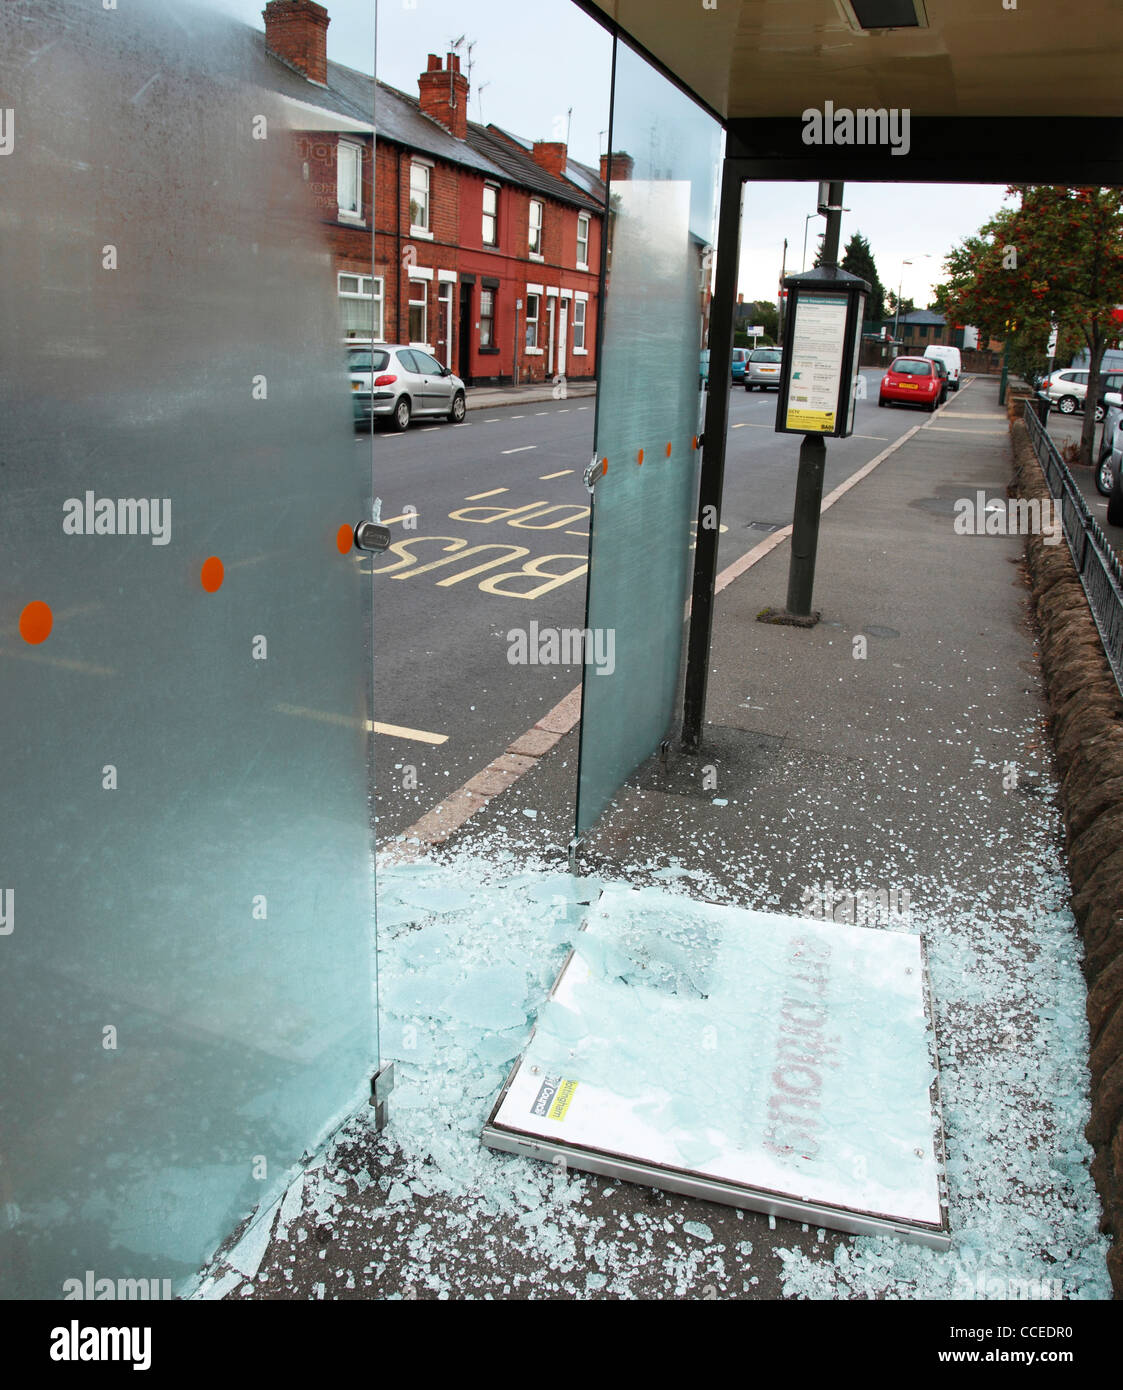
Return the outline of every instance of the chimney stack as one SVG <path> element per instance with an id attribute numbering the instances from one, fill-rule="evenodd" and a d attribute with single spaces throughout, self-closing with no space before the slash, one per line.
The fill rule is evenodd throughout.
<path id="1" fill-rule="evenodd" d="M 607 184 L 609 180 L 609 160 L 611 159 L 611 176 L 614 181 L 626 181 L 631 179 L 635 162 L 632 157 L 622 152 L 615 152 L 610 155 L 604 154 L 600 156 L 600 175 L 602 182 Z"/>
<path id="2" fill-rule="evenodd" d="M 567 148 L 565 142 L 550 142 L 536 141 L 533 145 L 532 157 L 535 163 L 545 171 L 560 178 L 566 178 Z"/>
<path id="3" fill-rule="evenodd" d="M 327 9 L 311 0 L 269 0 L 263 12 L 267 48 L 318 85 L 327 85 L 326 33 L 330 20 Z"/>
<path id="4" fill-rule="evenodd" d="M 423 113 L 437 121 L 457 139 L 465 139 L 467 134 L 469 86 L 467 79 L 460 71 L 460 58 L 450 51 L 447 55 L 447 65 L 443 65 L 438 55 L 428 54 L 427 70 L 419 75 L 420 106 Z"/>

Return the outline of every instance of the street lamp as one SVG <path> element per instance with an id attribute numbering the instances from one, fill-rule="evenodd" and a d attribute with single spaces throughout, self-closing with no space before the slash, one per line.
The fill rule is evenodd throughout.
<path id="1" fill-rule="evenodd" d="M 816 216 L 827 216 L 826 212 L 821 207 L 818 211 L 806 215 L 805 220 L 805 231 L 803 243 L 803 253 L 801 271 L 806 271 L 807 238 L 809 221 Z M 844 212 L 850 212 L 849 208 L 841 208 L 837 211 Z"/>
<path id="2" fill-rule="evenodd" d="M 821 215 L 817 212 L 806 214 L 805 221 L 805 232 L 803 242 L 803 254 L 801 271 L 806 271 L 806 257 L 807 245 L 808 225 L 811 218 Z"/>
<path id="3" fill-rule="evenodd" d="M 893 340 L 896 348 L 898 333 L 901 293 L 903 287 L 903 270 L 905 266 L 910 266 L 914 263 L 910 260 L 903 260 L 901 266 L 901 273 L 899 284 L 898 296 L 896 297 Z"/>
<path id="4" fill-rule="evenodd" d="M 903 270 L 904 266 L 910 266 L 915 263 L 911 260 L 903 260 L 901 264 L 901 277 L 899 283 L 898 295 L 896 301 L 896 306 L 894 322 L 894 347 L 896 345 L 898 330 L 901 293 L 903 288 Z M 932 258 L 932 253 L 922 253 L 921 258 Z"/>

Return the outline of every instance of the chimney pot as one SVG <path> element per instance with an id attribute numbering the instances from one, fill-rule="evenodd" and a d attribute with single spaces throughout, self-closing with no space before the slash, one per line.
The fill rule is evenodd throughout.
<path id="1" fill-rule="evenodd" d="M 468 93 L 469 89 L 467 78 L 459 71 L 459 60 L 451 52 L 447 55 L 448 69 L 444 69 L 441 59 L 435 55 L 429 54 L 427 70 L 419 75 L 419 98 L 422 112 L 444 126 L 455 138 L 465 139 L 467 134 Z"/>

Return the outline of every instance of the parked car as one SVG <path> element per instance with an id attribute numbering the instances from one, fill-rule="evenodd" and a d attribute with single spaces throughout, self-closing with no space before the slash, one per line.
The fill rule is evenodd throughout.
<path id="1" fill-rule="evenodd" d="M 960 384 L 962 363 L 960 350 L 952 346 L 930 344 L 925 349 L 925 356 L 930 359 L 942 361 L 946 366 L 948 381 L 948 388 L 953 391 L 958 392 Z"/>
<path id="2" fill-rule="evenodd" d="M 751 391 L 758 387 L 763 390 L 768 389 L 779 390 L 783 356 L 781 348 L 759 348 L 751 351 L 744 372 L 744 385 L 746 391 Z"/>
<path id="3" fill-rule="evenodd" d="M 744 381 L 746 365 L 751 351 L 746 348 L 734 348 L 732 355 L 731 377 L 734 384 Z"/>
<path id="4" fill-rule="evenodd" d="M 1123 422 L 1123 395 L 1116 391 L 1109 391 L 1104 395 L 1105 412 L 1102 435 L 1102 442 L 1095 473 L 1096 486 L 1101 495 L 1110 496 L 1114 479 L 1119 467 L 1117 456 L 1120 450 L 1117 440 L 1123 441 L 1123 434 L 1119 434 L 1119 427 Z"/>
<path id="5" fill-rule="evenodd" d="M 1110 525 L 1123 527 L 1123 440 L 1119 426 L 1114 433 L 1120 447 L 1113 447 L 1111 457 L 1113 472 L 1107 507 L 1107 520 Z"/>
<path id="6" fill-rule="evenodd" d="M 885 407 L 898 402 L 921 405 L 930 412 L 936 409 L 946 391 L 946 383 L 940 375 L 935 362 L 928 357 L 897 357 L 890 365 L 882 379 L 879 391 L 879 407 Z"/>
<path id="7" fill-rule="evenodd" d="M 378 419 L 386 420 L 398 431 L 406 430 L 412 417 L 443 416 L 453 423 L 463 423 L 466 410 L 466 392 L 464 382 L 424 350 L 403 345 L 373 344 L 348 345 L 348 365 L 355 422 L 372 425 Z"/>
<path id="8" fill-rule="evenodd" d="M 948 367 L 942 358 L 931 358 L 931 359 L 941 379 L 941 389 L 937 405 L 943 405 L 946 401 L 948 396 L 949 382 Z"/>
<path id="9" fill-rule="evenodd" d="M 1067 368 L 1051 372 L 1042 382 L 1037 391 L 1038 396 L 1046 400 L 1062 414 L 1069 415 L 1084 409 L 1090 375 L 1087 369 Z M 1102 401 L 1103 393 L 1109 390 L 1118 390 L 1123 384 L 1123 376 L 1117 372 L 1101 376 L 1100 385 L 1101 396 L 1096 405 L 1095 418 L 1097 422 L 1103 420 L 1104 408 Z"/>

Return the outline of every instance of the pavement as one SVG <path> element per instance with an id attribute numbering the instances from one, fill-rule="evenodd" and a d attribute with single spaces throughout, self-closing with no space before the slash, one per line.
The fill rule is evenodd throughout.
<path id="1" fill-rule="evenodd" d="M 1047 1297 L 1109 1297 L 1097 1198 L 1088 1175 L 1086 1042 L 1077 932 L 1067 906 L 1059 815 L 1019 537 L 955 532 L 956 499 L 1005 499 L 1011 467 L 1007 427 L 993 378 L 971 382 L 832 502 L 822 519 L 814 604 L 824 618 L 811 630 L 757 623 L 760 609 L 783 605 L 790 547 L 786 536 L 759 543 L 717 598 L 704 751 L 638 767 L 579 851 L 579 872 L 634 885 L 658 884 L 702 898 L 794 914 L 827 881 L 841 891 L 905 889 L 928 949 L 943 1091 L 953 1249 L 942 1253 L 880 1237 L 852 1237 L 597 1177 L 565 1174 L 565 1199 L 542 1211 L 541 1163 L 491 1154 L 484 1185 L 433 1181 L 440 1150 L 418 1148 L 415 1109 L 447 1104 L 474 1137 L 495 1096 L 486 1092 L 456 1113 L 465 1088 L 447 1051 L 440 1077 L 399 1049 L 389 1128 L 377 1135 L 361 1119 L 346 1131 L 305 1189 L 304 1217 L 270 1245 L 254 1281 L 234 1280 L 230 1297 L 391 1298 L 858 1298 L 1019 1297 L 1028 1280 Z M 473 859 L 565 874 L 576 788 L 578 729 L 570 730 L 452 834 L 436 854 L 453 883 L 468 883 Z M 395 950 L 393 931 L 379 926 L 385 951 Z M 394 1030 L 386 1029 L 383 1056 L 394 1055 Z M 498 1202 L 496 1173 L 514 1199 Z"/>
<path id="2" fill-rule="evenodd" d="M 570 381 L 566 380 L 564 390 L 549 383 L 490 387 L 468 387 L 466 402 L 468 409 L 479 409 L 538 402 L 566 398 L 596 396 L 596 381 Z"/>

